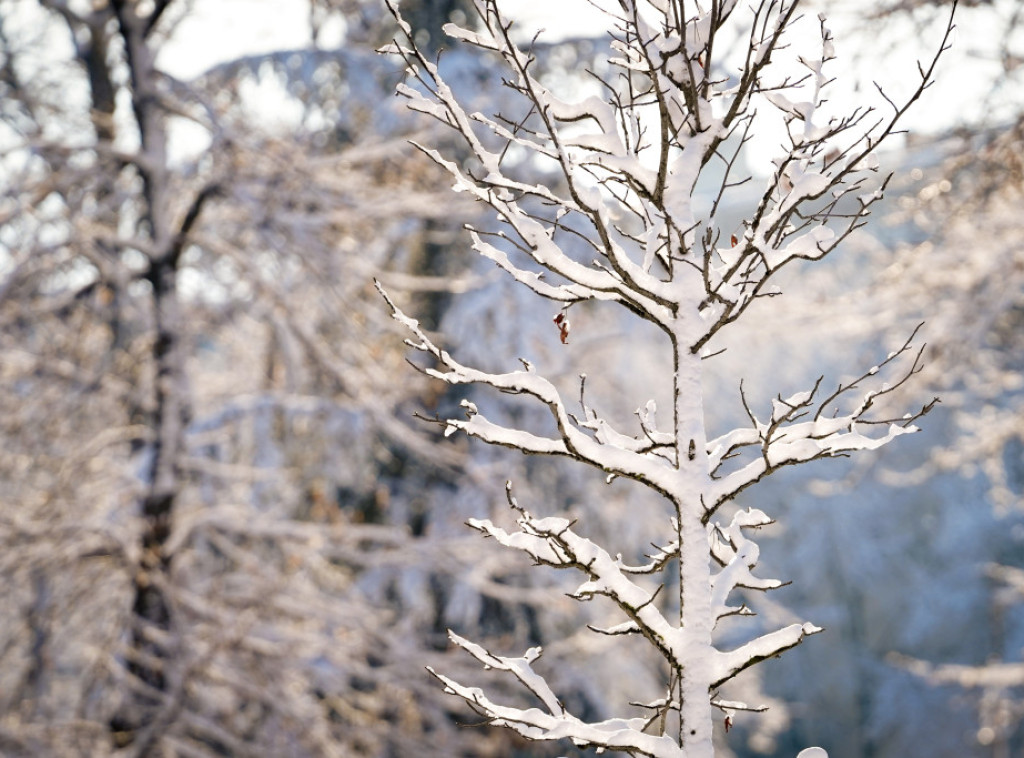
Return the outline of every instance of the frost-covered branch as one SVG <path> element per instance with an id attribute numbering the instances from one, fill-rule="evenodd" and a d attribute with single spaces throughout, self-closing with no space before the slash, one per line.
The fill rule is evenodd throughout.
<path id="1" fill-rule="evenodd" d="M 644 733 L 648 720 L 644 718 L 621 719 L 615 718 L 599 722 L 585 722 L 567 712 L 558 703 L 550 714 L 537 708 L 525 709 L 513 706 L 504 706 L 494 702 L 479 688 L 465 686 L 431 669 L 431 673 L 444 684 L 446 692 L 460 697 L 497 726 L 505 726 L 531 740 L 555 740 L 568 739 L 580 747 L 596 747 L 622 750 L 631 754 L 656 758 L 686 758 L 672 737 Z M 453 641 L 466 648 L 488 666 L 511 671 L 522 680 L 534 682 L 537 677 L 528 664 L 540 654 L 535 647 L 519 660 L 491 656 L 481 649 L 454 636 Z"/>
<path id="2" fill-rule="evenodd" d="M 782 93 L 795 87 L 788 81 L 776 88 L 765 86 L 759 91 L 768 102 L 783 114 L 789 129 L 790 145 L 788 153 L 775 161 L 776 168 L 754 214 L 725 244 L 720 241 L 721 232 L 708 225 L 701 240 L 703 251 L 703 273 L 708 297 L 705 318 L 713 323 L 699 343 L 701 347 L 723 327 L 735 321 L 756 298 L 777 293 L 767 286 L 775 273 L 794 260 L 820 260 L 837 248 L 849 235 L 864 224 L 872 206 L 882 198 L 889 176 L 873 189 L 866 184 L 879 165 L 872 152 L 895 131 L 906 112 L 930 85 L 940 56 L 948 49 L 956 2 L 941 42 L 927 66 L 919 66 L 920 78 L 911 94 L 899 106 L 885 96 L 893 111 L 889 117 L 879 117 L 863 128 L 873 109 L 859 109 L 844 117 L 830 117 L 818 125 L 814 118 L 824 102 L 829 81 L 823 72 L 825 65 L 836 57 L 833 37 L 823 15 L 819 15 L 822 44 L 820 59 L 800 59 L 814 85 L 810 100 L 794 101 Z"/>
<path id="3" fill-rule="evenodd" d="M 625 565 L 620 557 L 615 558 L 590 540 L 575 534 L 568 519 L 553 517 L 538 519 L 519 507 L 511 493 L 511 482 L 506 487 L 510 505 L 519 512 L 519 531 L 511 534 L 487 520 L 470 520 L 469 525 L 505 546 L 525 552 L 537 563 L 558 568 L 572 568 L 581 572 L 588 578 L 570 595 L 581 602 L 601 595 L 612 600 L 627 617 L 632 630 L 643 634 L 665 657 L 672 659 L 678 655 L 673 649 L 677 633 L 654 603 L 657 592 L 649 592 L 630 579 L 628 575 L 646 573 L 645 568 Z"/>
<path id="4" fill-rule="evenodd" d="M 784 399 L 780 396 L 773 400 L 771 415 L 765 420 L 759 420 L 748 406 L 744 395 L 744 406 L 753 426 L 735 429 L 709 442 L 710 471 L 716 478 L 705 504 L 709 514 L 754 483 L 783 467 L 827 457 L 842 456 L 858 450 L 876 450 L 900 436 L 918 431 L 913 422 L 928 413 L 939 400 L 934 399 L 914 413 L 908 413 L 899 418 L 875 418 L 868 415 L 877 399 L 901 387 L 920 370 L 923 346 L 916 352 L 910 365 L 891 383 L 886 383 L 861 395 L 851 410 L 843 414 L 826 415 L 839 399 L 851 393 L 910 350 L 916 330 L 899 349 L 888 354 L 885 359 L 856 378 L 844 384 L 819 402 L 816 398 L 821 382 L 820 378 L 812 388 Z M 718 474 L 724 464 L 747 449 L 757 449 L 759 456 L 740 468 L 724 475 Z M 877 427 L 884 427 L 884 433 L 871 433 Z"/>
<path id="5" fill-rule="evenodd" d="M 608 473 L 640 480 L 663 492 L 670 492 L 675 485 L 672 468 L 663 457 L 645 449 L 643 444 L 621 444 L 625 437 L 592 420 L 586 424 L 578 424 L 567 410 L 557 388 L 526 363 L 523 370 L 499 374 L 486 372 L 463 365 L 433 343 L 416 321 L 403 313 L 378 283 L 378 289 L 391 308 L 394 317 L 414 334 L 417 339 L 406 341 L 409 346 L 433 357 L 442 369 L 428 367 L 421 369 L 428 375 L 450 384 L 483 384 L 508 394 L 533 396 L 547 407 L 557 426 L 560 438 L 543 437 L 523 430 L 503 426 L 490 421 L 469 401 L 463 402 L 468 419 L 445 419 L 445 435 L 461 431 L 490 443 L 515 448 L 527 453 L 569 456 L 575 457 Z M 588 426 L 597 428 L 597 434 L 591 435 Z"/>

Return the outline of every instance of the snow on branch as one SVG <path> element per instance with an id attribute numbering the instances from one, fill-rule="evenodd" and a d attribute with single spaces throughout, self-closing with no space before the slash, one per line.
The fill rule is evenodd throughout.
<path id="1" fill-rule="evenodd" d="M 777 655 L 797 645 L 806 637 L 823 631 L 821 628 L 809 623 L 793 624 L 773 632 L 761 636 L 732 651 L 717 653 L 713 661 L 714 672 L 712 678 L 713 686 L 718 687 L 744 670 L 762 661 Z"/>
<path id="2" fill-rule="evenodd" d="M 562 569 L 569 568 L 578 570 L 588 578 L 570 596 L 585 602 L 597 596 L 609 597 L 630 621 L 630 630 L 641 632 L 665 657 L 678 660 L 680 653 L 675 649 L 679 631 L 670 624 L 654 603 L 657 592 L 649 592 L 630 579 L 628 575 L 647 573 L 648 567 L 633 567 L 625 565 L 619 557 L 614 558 L 605 550 L 590 540 L 575 533 L 569 519 L 550 517 L 537 519 L 520 507 L 511 492 L 511 483 L 507 482 L 506 489 L 509 505 L 520 514 L 517 520 L 519 531 L 510 533 L 493 524 L 490 520 L 471 519 L 467 524 L 503 545 L 527 553 L 536 563 Z"/>
<path id="3" fill-rule="evenodd" d="M 715 622 L 727 616 L 753 615 L 746 605 L 733 606 L 728 603 L 729 596 L 737 588 L 765 591 L 784 586 L 780 580 L 759 578 L 752 573 L 759 558 L 759 547 L 743 533 L 747 530 L 757 529 L 774 523 L 765 513 L 757 509 L 748 509 L 736 512 L 729 525 L 724 527 L 717 523 L 708 524 L 708 534 L 712 559 L 722 567 L 711 579 L 712 591 L 711 597 L 712 613 Z M 782 629 L 762 635 L 732 651 L 714 651 L 712 680 L 714 688 L 719 686 L 747 668 L 797 645 L 806 637 L 822 630 L 811 623 L 789 625 Z"/>
<path id="4" fill-rule="evenodd" d="M 879 92 L 894 111 L 888 117 L 878 116 L 873 108 L 859 108 L 841 117 L 831 117 L 821 124 L 814 122 L 830 80 L 823 74 L 824 65 L 836 57 L 833 37 L 823 15 L 819 15 L 822 46 L 819 59 L 799 59 L 813 84 L 809 100 L 792 101 L 785 92 L 802 92 L 802 81 L 784 81 L 775 87 L 759 83 L 755 92 L 783 114 L 790 133 L 789 151 L 775 160 L 775 168 L 755 212 L 742 223 L 742 231 L 729 236 L 728 244 L 722 244 L 720 232 L 709 222 L 700 238 L 703 251 L 702 273 L 708 297 L 702 305 L 702 314 L 709 327 L 695 347 L 700 348 L 722 328 L 736 320 L 756 298 L 779 294 L 767 285 L 774 274 L 794 260 L 819 260 L 834 251 L 852 232 L 864 225 L 872 206 L 881 199 L 890 177 L 886 175 L 873 189 L 867 182 L 879 169 L 874 152 L 882 142 L 895 133 L 908 108 L 930 87 L 938 60 L 947 49 L 954 26 L 952 11 L 942 41 L 928 65 L 919 64 L 920 81 L 902 104 L 896 105 L 877 84 Z M 729 185 L 728 171 L 715 202 L 715 208 Z"/>
<path id="5" fill-rule="evenodd" d="M 541 656 L 543 650 L 539 647 L 530 648 L 521 658 L 509 658 L 492 655 L 482 647 L 449 631 L 449 638 L 453 643 L 467 651 L 483 664 L 486 668 L 510 672 L 528 689 L 542 701 L 552 715 L 563 716 L 566 712 L 564 707 L 545 680 L 532 669 L 531 664 Z"/>
<path id="6" fill-rule="evenodd" d="M 709 536 L 712 558 L 722 566 L 717 575 L 712 578 L 712 604 L 716 621 L 726 616 L 753 614 L 746 606 L 730 606 L 726 603 L 730 594 L 737 587 L 749 589 L 768 590 L 784 586 L 780 580 L 757 578 L 751 573 L 759 558 L 759 546 L 743 534 L 743 529 L 755 529 L 775 523 L 757 508 L 736 512 L 729 527 L 724 528 L 716 523 L 709 525 Z"/>
<path id="7" fill-rule="evenodd" d="M 620 444 L 625 436 L 600 433 L 593 436 L 568 412 L 558 391 L 550 381 L 535 372 L 528 363 L 522 370 L 498 374 L 486 372 L 463 365 L 433 343 L 415 320 L 403 313 L 377 281 L 377 288 L 391 309 L 393 317 L 412 332 L 416 339 L 405 341 L 409 346 L 434 358 L 440 368 L 418 368 L 426 374 L 449 384 L 485 384 L 505 393 L 532 396 L 547 406 L 557 426 L 561 438 L 549 438 L 494 423 L 481 414 L 474 404 L 464 401 L 463 406 L 467 412 L 468 419 L 444 419 L 446 436 L 459 430 L 489 443 L 514 448 L 526 453 L 573 456 L 610 474 L 640 480 L 662 492 L 671 492 L 676 485 L 673 468 L 666 459 L 653 451 L 643 452 L 644 446 L 639 444 L 626 447 Z"/>
<path id="8" fill-rule="evenodd" d="M 416 145 L 455 178 L 454 191 L 465 192 L 492 207 L 513 233 L 505 237 L 544 270 L 586 289 L 587 295 L 602 293 L 604 298 L 619 300 L 644 317 L 665 322 L 669 316 L 664 306 L 672 300 L 667 285 L 638 266 L 617 241 L 610 220 L 616 209 L 609 210 L 600 192 L 583 178 L 581 164 L 568 155 L 573 140 L 562 133 L 565 126 L 590 117 L 610 132 L 604 133 L 606 148 L 617 134 L 613 108 L 592 97 L 587 111 L 560 101 L 531 74 L 532 57 L 519 48 L 509 36 L 509 24 L 499 16 L 495 3 L 489 1 L 477 3 L 482 29 L 474 32 L 449 24 L 444 28 L 450 36 L 502 56 L 516 79 L 505 83 L 522 96 L 528 114 L 540 122 L 538 129 L 526 128 L 519 119 L 491 118 L 479 113 L 468 113 L 440 72 L 439 66 L 414 47 L 395 45 L 386 51 L 400 54 L 420 87 L 401 84 L 398 92 L 409 99 L 412 109 L 425 113 L 455 131 L 482 168 L 475 173 L 442 156 L 437 150 Z M 545 185 L 519 182 L 503 164 L 509 145 L 516 145 L 560 167 L 569 195 L 559 196 Z M 601 259 L 588 266 L 577 261 L 555 241 L 555 233 L 568 228 L 563 218 L 568 214 L 588 221 L 595 233 L 592 248 Z M 530 285 L 538 280 L 504 260 L 491 246 L 479 250 L 516 278 L 548 298 L 552 291 Z M 551 210 L 542 214 L 528 208 L 530 199 Z M 397 8 L 389 1 L 389 9 L 400 19 Z M 491 150 L 484 143 L 496 141 L 500 145 Z M 484 128 L 488 135 L 477 134 L 477 126 Z M 503 121 L 516 125 L 511 130 Z M 638 161 L 633 168 L 641 172 Z"/>
<path id="9" fill-rule="evenodd" d="M 494 726 L 507 726 L 529 740 L 552 740 L 569 739 L 576 745 L 584 748 L 592 746 L 622 750 L 634 755 L 656 758 L 686 758 L 686 754 L 669 735 L 648 734 L 643 731 L 647 724 L 647 719 L 638 717 L 630 719 L 615 718 L 593 723 L 585 722 L 567 712 L 558 703 L 553 714 L 537 708 L 522 708 L 497 704 L 485 695 L 480 688 L 464 686 L 433 670 L 427 670 L 445 685 L 445 692 L 462 698 L 477 711 L 489 719 Z M 528 667 L 528 658 L 535 649 L 522 658 L 516 659 L 499 658 L 482 651 L 481 659 L 489 667 L 513 670 L 520 679 L 528 669 L 527 679 L 539 678 Z M 460 639 L 453 635 L 453 641 L 461 645 Z M 544 691 L 550 692 L 545 682 Z"/>
<path id="10" fill-rule="evenodd" d="M 851 410 L 842 415 L 827 415 L 839 399 L 847 396 L 910 350 L 920 325 L 899 349 L 888 354 L 885 359 L 856 378 L 838 387 L 820 402 L 815 401 L 822 379 L 818 380 L 811 389 L 784 399 L 780 396 L 773 400 L 771 413 L 767 420 L 759 420 L 750 408 L 740 386 L 743 403 L 753 426 L 735 429 L 708 443 L 709 464 L 712 475 L 718 477 L 709 490 L 705 505 L 708 515 L 747 487 L 784 466 L 830 457 L 842 456 L 857 450 L 876 450 L 900 436 L 919 431 L 912 423 L 928 413 L 939 401 L 935 398 L 914 413 L 908 413 L 898 418 L 873 418 L 867 414 L 879 398 L 895 391 L 921 370 L 924 344 L 914 353 L 910 365 L 899 374 L 896 381 L 864 392 Z M 747 448 L 758 450 L 759 456 L 740 468 L 722 476 L 718 473 L 725 462 L 739 455 Z M 871 434 L 872 429 L 883 427 L 885 433 Z"/>

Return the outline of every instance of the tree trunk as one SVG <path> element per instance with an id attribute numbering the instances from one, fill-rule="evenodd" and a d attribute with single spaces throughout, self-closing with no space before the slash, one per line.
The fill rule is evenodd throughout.
<path id="1" fill-rule="evenodd" d="M 189 413 L 183 349 L 183 327 L 176 277 L 185 228 L 176 235 L 171 224 L 170 188 L 168 183 L 166 121 L 158 90 L 155 57 L 146 40 L 156 18 L 137 16 L 137 6 L 117 0 L 112 3 L 125 46 L 132 90 L 132 104 L 141 144 L 136 166 L 143 180 L 144 218 L 151 247 L 146 278 L 152 286 L 154 333 L 151 357 L 155 374 L 154 409 L 151 419 L 150 455 L 145 492 L 140 507 L 142 522 L 140 564 L 134 578 L 133 622 L 127 670 L 147 686 L 140 695 L 135 688 L 111 723 L 121 744 L 134 743 L 137 755 L 147 752 L 159 737 L 159 711 L 170 712 L 168 698 L 173 653 L 166 649 L 174 628 L 172 609 L 164 590 L 172 562 L 164 547 L 172 529 L 175 504 L 182 486 L 181 458 Z M 186 217 L 186 226 L 194 222 L 202 195 Z"/>
<path id="2" fill-rule="evenodd" d="M 687 339 L 684 321 L 673 339 L 675 369 L 674 382 L 675 406 L 675 425 L 680 483 L 674 501 L 680 550 L 679 579 L 681 660 L 676 661 L 680 703 L 679 743 L 687 756 L 712 756 L 712 716 L 709 698 L 714 650 L 712 646 L 713 610 L 711 604 L 711 581 L 709 544 L 703 517 L 702 496 L 709 480 L 701 380 L 703 367 L 701 358 L 691 350 L 691 340 Z"/>

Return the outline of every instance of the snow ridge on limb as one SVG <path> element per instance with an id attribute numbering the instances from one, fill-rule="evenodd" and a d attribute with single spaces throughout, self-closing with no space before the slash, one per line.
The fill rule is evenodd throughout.
<path id="1" fill-rule="evenodd" d="M 806 637 L 821 632 L 822 628 L 809 623 L 793 624 L 773 632 L 762 635 L 732 651 L 720 652 L 715 656 L 714 664 L 713 686 L 718 687 L 747 668 L 796 646 Z"/>
<path id="2" fill-rule="evenodd" d="M 731 606 L 727 604 L 730 593 L 738 587 L 747 589 L 768 590 L 783 586 L 782 581 L 757 578 L 751 573 L 759 558 L 759 547 L 744 535 L 742 530 L 770 525 L 774 522 L 760 510 L 748 509 L 736 513 L 728 527 L 724 528 L 717 524 L 709 524 L 709 536 L 712 558 L 722 566 L 717 574 L 712 579 L 712 601 L 716 622 L 725 616 L 753 614 L 745 605 Z"/>

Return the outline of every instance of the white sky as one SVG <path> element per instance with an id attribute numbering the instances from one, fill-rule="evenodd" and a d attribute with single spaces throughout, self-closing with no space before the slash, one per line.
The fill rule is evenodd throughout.
<path id="1" fill-rule="evenodd" d="M 162 53 L 159 63 L 174 75 L 188 80 L 218 63 L 244 56 L 309 45 L 310 37 L 308 4 L 301 0 L 196 0 Z M 909 113 L 904 126 L 926 132 L 945 131 L 963 121 L 981 121 L 975 117 L 983 106 L 982 96 L 998 64 L 965 61 L 965 53 L 991 46 L 1003 31 L 993 26 L 1000 16 L 986 9 L 964 9 L 960 11 L 954 49 L 940 65 L 937 82 Z M 838 58 L 825 71 L 839 80 L 830 93 L 834 103 L 846 110 L 857 105 L 882 103 L 875 92 L 854 92 L 847 84 L 851 67 L 862 81 L 877 80 L 897 102 L 916 79 L 916 56 L 921 51 L 917 31 L 907 28 L 906 43 L 887 48 L 885 54 L 854 56 L 867 35 L 849 41 L 844 33 L 859 9 L 858 0 L 846 0 L 852 11 L 834 13 L 830 24 L 835 32 Z M 543 27 L 545 40 L 603 34 L 605 19 L 589 0 L 501 0 L 501 7 L 522 26 L 524 37 Z M 328 49 L 342 40 L 343 23 L 339 20 L 321 31 L 320 45 Z M 805 31 L 793 39 L 815 41 L 817 24 L 811 11 Z M 1024 91 L 1004 92 L 1004 100 L 1017 110 L 1024 101 Z M 1019 0 L 994 0 L 993 8 L 1002 8 L 1004 18 Z M 260 93 L 269 118 L 273 115 L 272 92 Z M 18 3 L 15 9 L 31 9 L 32 3 Z M 928 45 L 937 45 L 941 29 L 935 29 L 935 40 Z M 898 32 L 892 31 L 889 38 L 899 41 Z M 765 139 L 779 142 L 781 135 Z M 56 42 L 67 46 L 66 37 Z"/>
<path id="2" fill-rule="evenodd" d="M 159 62 L 181 78 L 192 78 L 219 62 L 243 56 L 310 44 L 308 5 L 294 0 L 195 0 L 194 9 L 183 21 Z M 982 64 L 963 65 L 962 54 L 998 38 L 1000 30 L 991 27 L 995 14 L 960 12 L 954 51 L 940 67 L 938 82 L 910 112 L 907 124 L 925 131 L 945 130 L 980 106 L 979 93 L 984 89 L 972 78 L 985 69 Z M 835 12 L 830 22 L 836 37 L 839 59 L 831 64 L 831 74 L 840 80 L 833 92 L 833 99 L 850 99 L 851 104 L 875 94 L 842 92 L 843 68 L 855 65 L 862 81 L 878 80 L 893 97 L 908 88 L 916 74 L 917 40 L 888 50 L 885 55 L 869 55 L 853 60 L 855 48 L 863 39 L 845 44 L 843 29 L 849 27 L 851 15 Z M 589 0 L 503 0 L 501 7 L 520 24 L 525 36 L 544 28 L 543 39 L 554 40 L 567 36 L 602 35 L 605 20 Z M 342 29 L 339 23 L 322 31 L 320 45 L 328 48 L 341 39 Z M 817 23 L 811 12 L 808 25 L 802 36 L 815 40 Z"/>
<path id="3" fill-rule="evenodd" d="M 279 0 L 195 0 L 194 9 L 182 20 L 173 37 L 163 51 L 159 63 L 178 78 L 191 79 L 219 63 L 251 55 L 292 48 L 302 48 L 310 43 L 309 7 L 303 2 L 283 2 Z"/>
<path id="4" fill-rule="evenodd" d="M 308 45 L 310 41 L 309 13 L 307 3 L 293 0 L 195 0 L 193 11 L 183 20 L 160 61 L 168 71 L 181 78 L 192 78 L 221 62 L 245 56 Z M 525 29 L 545 29 L 544 39 L 557 39 L 572 36 L 601 35 L 605 27 L 603 16 L 586 0 L 503 0 L 501 7 Z M 320 46 L 328 49 L 340 39 L 341 28 L 330 27 L 321 31 Z"/>

